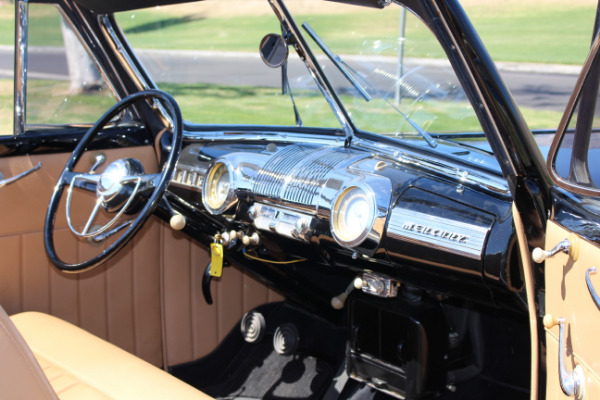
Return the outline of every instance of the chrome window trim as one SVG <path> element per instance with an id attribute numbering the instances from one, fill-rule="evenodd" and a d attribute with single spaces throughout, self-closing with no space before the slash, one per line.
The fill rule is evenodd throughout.
<path id="1" fill-rule="evenodd" d="M 25 132 L 26 120 L 27 67 L 28 63 L 27 53 L 28 43 L 28 0 L 18 0 L 15 4 L 15 44 L 14 67 L 15 71 L 14 80 L 14 125 L 13 138 Z"/>
<path id="2" fill-rule="evenodd" d="M 115 27 L 112 23 L 108 15 L 98 15 L 98 22 L 105 36 L 112 45 L 113 46 L 114 54 L 118 55 L 124 68 L 128 69 L 130 76 L 134 77 L 137 85 L 140 90 L 156 89 L 157 85 L 152 81 L 148 82 L 138 67 L 142 65 L 136 58 L 137 63 L 134 62 L 133 56 L 126 51 L 125 47 L 116 32 Z M 124 38 L 126 36 L 122 35 L 120 36 Z M 147 72 L 145 76 L 149 76 Z"/>

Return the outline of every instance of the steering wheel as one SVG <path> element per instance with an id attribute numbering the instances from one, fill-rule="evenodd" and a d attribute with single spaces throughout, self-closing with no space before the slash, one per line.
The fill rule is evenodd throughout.
<path id="1" fill-rule="evenodd" d="M 88 130 L 71 155 L 59 178 L 52 195 L 45 218 L 44 241 L 46 252 L 52 263 L 59 269 L 66 272 L 81 272 L 97 266 L 108 260 L 130 241 L 147 220 L 162 198 L 172 176 L 182 146 L 183 128 L 181 112 L 175 100 L 167 93 L 157 90 L 148 90 L 135 93 L 121 100 L 110 109 Z M 172 141 L 169 153 L 161 172 L 154 174 L 145 174 L 142 164 L 133 158 L 120 159 L 109 164 L 101 174 L 94 174 L 93 169 L 88 173 L 73 172 L 74 167 L 87 147 L 102 128 L 117 115 L 133 103 L 147 99 L 158 99 L 172 119 Z M 92 258 L 79 263 L 66 263 L 56 253 L 54 241 L 54 226 L 57 209 L 65 187 L 67 187 L 66 212 L 68 226 L 77 237 L 84 238 L 91 241 L 100 242 L 122 230 L 126 229 L 116 240 L 100 253 Z M 83 229 L 79 230 L 72 224 L 70 215 L 71 199 L 74 187 L 96 191 L 96 203 Z M 93 225 L 100 207 L 115 215 L 108 223 L 99 227 Z M 123 223 L 117 224 L 123 214 L 134 214 L 136 211 L 138 216 Z"/>

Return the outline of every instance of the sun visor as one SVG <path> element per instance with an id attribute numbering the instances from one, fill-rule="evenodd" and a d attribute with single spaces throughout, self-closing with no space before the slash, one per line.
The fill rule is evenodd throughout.
<path id="1" fill-rule="evenodd" d="M 163 5 L 167 5 L 186 2 L 185 0 L 75 0 L 75 2 L 82 6 L 95 12 L 101 14 L 138 9 L 146 8 Z M 186 1 L 191 2 L 193 1 Z"/>

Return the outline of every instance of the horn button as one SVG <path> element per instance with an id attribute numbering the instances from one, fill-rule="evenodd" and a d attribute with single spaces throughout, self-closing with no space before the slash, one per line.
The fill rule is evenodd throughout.
<path id="1" fill-rule="evenodd" d="M 121 209 L 133 193 L 136 183 L 135 178 L 144 174 L 144 169 L 142 165 L 138 160 L 131 158 L 126 158 L 112 162 L 104 171 L 101 175 L 96 190 L 98 198 L 102 199 L 102 205 L 105 210 L 109 212 L 115 212 Z M 131 212 L 137 202 L 134 201 L 126 212 Z"/>

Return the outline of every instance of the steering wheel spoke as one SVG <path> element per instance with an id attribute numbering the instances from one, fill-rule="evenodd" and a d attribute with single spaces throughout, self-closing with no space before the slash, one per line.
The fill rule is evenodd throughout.
<path id="1" fill-rule="evenodd" d="M 86 237 L 96 235 L 101 229 L 97 229 L 92 232 L 90 236 L 89 231 L 93 223 L 102 204 L 102 199 L 98 198 L 95 203 L 94 207 L 87 222 L 84 227 L 81 233 L 77 233 L 72 225 L 70 220 L 69 213 L 67 213 L 67 218 L 70 229 L 81 236 Z"/>
<path id="2" fill-rule="evenodd" d="M 141 177 L 140 192 L 143 193 L 153 190 L 159 185 L 161 177 L 161 174 L 146 174 L 142 176 Z"/>
<path id="3" fill-rule="evenodd" d="M 103 115 L 88 131 L 81 140 L 67 162 L 53 193 L 46 216 L 44 231 L 44 239 L 46 252 L 52 263 L 61 270 L 68 272 L 80 272 L 97 266 L 114 256 L 139 230 L 147 220 L 163 196 L 172 176 L 180 152 L 183 135 L 183 127 L 180 109 L 174 99 L 167 93 L 157 90 L 149 90 L 133 94 L 121 100 Z M 102 174 L 72 172 L 75 165 L 98 132 L 117 115 L 137 101 L 142 107 L 147 106 L 147 99 L 159 101 L 164 107 L 172 124 L 172 141 L 169 152 L 161 172 L 154 174 L 146 174 L 141 163 L 131 157 L 117 160 L 108 165 Z M 117 236 L 106 249 L 90 259 L 79 263 L 69 263 L 62 260 L 56 253 L 54 241 L 54 226 L 59 200 L 67 187 L 66 209 L 68 226 L 77 237 L 95 242 L 99 242 L 111 236 Z M 71 204 L 75 188 L 95 192 L 96 200 L 82 230 L 75 229 L 71 216 Z M 103 220 L 101 213 L 110 215 L 110 221 L 95 229 L 96 220 Z M 124 222 L 124 214 L 128 215 L 132 218 Z"/>
<path id="4" fill-rule="evenodd" d="M 69 171 L 63 171 L 59 180 L 59 184 L 63 186 L 72 186 L 83 189 L 90 190 L 93 186 L 93 190 L 94 190 L 100 178 L 100 175 L 92 174 L 88 173 L 84 173 Z"/>

